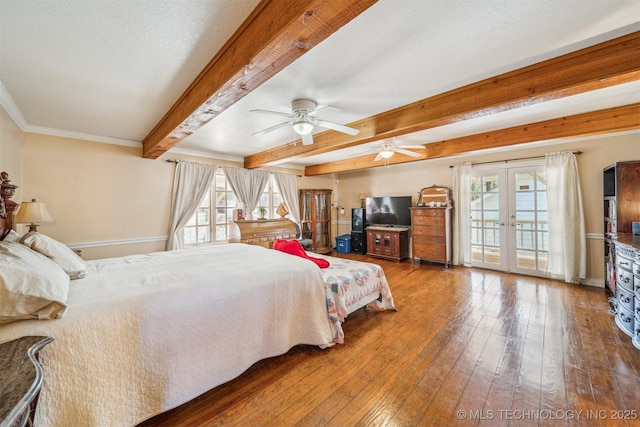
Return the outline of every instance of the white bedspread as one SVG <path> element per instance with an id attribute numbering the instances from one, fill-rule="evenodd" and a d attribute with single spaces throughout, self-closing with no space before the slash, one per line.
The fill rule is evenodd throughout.
<path id="1" fill-rule="evenodd" d="M 284 353 L 297 344 L 332 346 L 335 333 L 327 317 L 326 290 L 319 270 L 311 261 L 256 246 L 231 244 L 94 261 L 88 261 L 88 272 L 85 278 L 72 281 L 66 314 L 62 319 L 45 321 L 25 320 L 0 326 L 0 343 L 25 335 L 46 335 L 55 339 L 39 353 L 45 373 L 36 419 L 37 426 L 129 426 L 188 401 L 208 390 L 236 377 L 258 360 Z"/>

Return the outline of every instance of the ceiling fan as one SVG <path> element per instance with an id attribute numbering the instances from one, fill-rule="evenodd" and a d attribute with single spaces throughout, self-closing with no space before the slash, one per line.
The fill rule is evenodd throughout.
<path id="1" fill-rule="evenodd" d="M 378 161 L 384 159 L 388 159 L 393 156 L 396 152 L 407 155 L 413 157 L 418 157 L 421 155 L 408 149 L 425 149 L 425 147 L 421 145 L 405 145 L 407 144 L 397 145 L 395 137 L 391 141 L 387 140 L 382 142 L 376 150 L 378 153 L 374 161 Z"/>
<path id="2" fill-rule="evenodd" d="M 275 115 L 288 118 L 288 120 L 255 133 L 253 135 L 258 135 L 267 133 L 286 126 L 291 126 L 294 132 L 301 136 L 303 145 L 308 145 L 313 144 L 313 138 L 311 133 L 315 126 L 326 128 L 352 135 L 357 135 L 360 130 L 336 123 L 320 119 L 315 117 L 315 113 L 323 109 L 331 106 L 318 107 L 315 101 L 304 99 L 297 99 L 292 101 L 291 106 L 291 113 L 285 113 L 276 111 L 257 109 L 250 110 L 250 112 L 254 112 Z"/>

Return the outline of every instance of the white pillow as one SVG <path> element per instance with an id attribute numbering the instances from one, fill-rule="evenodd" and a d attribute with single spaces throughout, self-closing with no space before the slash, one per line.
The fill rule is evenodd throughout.
<path id="1" fill-rule="evenodd" d="M 68 274 L 71 279 L 76 279 L 83 278 L 86 274 L 86 262 L 81 258 L 68 247 L 62 243 L 41 233 L 37 232 L 29 232 L 22 237 L 21 243 L 53 260 L 56 263 Z"/>
<path id="2" fill-rule="evenodd" d="M 7 235 L 3 240 L 3 241 L 10 242 L 15 242 L 15 243 L 19 242 L 21 238 L 19 234 L 14 230 L 12 229 Z"/>
<path id="3" fill-rule="evenodd" d="M 1 241 L 0 246 L 0 324 L 23 319 L 58 319 L 65 313 L 70 280 L 68 275 L 55 262 L 19 243 Z"/>

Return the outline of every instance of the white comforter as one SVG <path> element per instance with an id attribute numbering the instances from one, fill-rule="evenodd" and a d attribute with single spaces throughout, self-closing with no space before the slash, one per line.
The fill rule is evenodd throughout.
<path id="1" fill-rule="evenodd" d="M 311 261 L 255 246 L 231 244 L 94 261 L 88 261 L 88 273 L 85 278 L 72 281 L 66 315 L 60 320 L 26 320 L 0 326 L 0 343 L 26 335 L 46 335 L 55 339 L 39 353 L 45 374 L 36 417 L 37 426 L 129 426 L 188 401 L 208 390 L 237 376 L 258 360 L 284 353 L 297 344 L 309 344 L 324 347 L 332 345 L 335 333 L 327 317 L 326 292 L 320 270 Z"/>

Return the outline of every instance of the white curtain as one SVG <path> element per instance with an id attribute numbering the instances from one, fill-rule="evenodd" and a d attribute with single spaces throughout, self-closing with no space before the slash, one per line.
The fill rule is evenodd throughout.
<path id="1" fill-rule="evenodd" d="M 244 204 L 244 210 L 247 219 L 252 219 L 252 214 L 259 202 L 262 194 L 268 182 L 270 172 L 223 166 L 223 169 L 228 182 L 239 201 Z"/>
<path id="2" fill-rule="evenodd" d="M 549 237 L 549 258 L 546 273 L 550 277 L 570 283 L 577 283 L 586 277 L 586 238 L 583 206 L 576 157 L 571 151 L 561 153 L 550 153 L 545 156 L 545 161 L 547 188 L 547 201 Z"/>
<path id="3" fill-rule="evenodd" d="M 278 173 L 273 173 L 274 177 L 284 201 L 288 208 L 290 215 L 290 219 L 298 225 L 300 222 L 299 198 L 297 186 L 297 179 L 295 175 Z"/>
<path id="4" fill-rule="evenodd" d="M 471 173 L 471 163 L 468 162 L 460 166 L 454 166 L 453 171 L 453 197 L 454 201 L 453 218 L 453 246 L 452 263 L 456 265 L 471 266 L 471 230 L 470 221 Z"/>
<path id="5" fill-rule="evenodd" d="M 172 201 L 168 241 L 166 246 L 167 250 L 179 249 L 184 247 L 184 240 L 182 231 L 189 219 L 193 216 L 201 202 L 204 198 L 214 179 L 216 170 L 216 166 L 183 161 L 178 161 L 174 174 Z"/>

